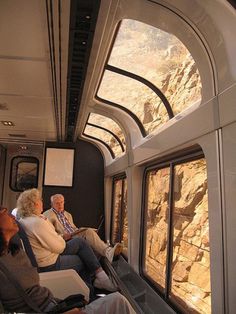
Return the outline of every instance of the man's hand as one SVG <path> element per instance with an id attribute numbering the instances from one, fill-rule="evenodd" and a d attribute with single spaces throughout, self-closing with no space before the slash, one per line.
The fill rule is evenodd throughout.
<path id="1" fill-rule="evenodd" d="M 70 240 L 72 238 L 71 234 L 67 233 L 64 233 L 63 235 L 63 239 L 66 241 Z"/>

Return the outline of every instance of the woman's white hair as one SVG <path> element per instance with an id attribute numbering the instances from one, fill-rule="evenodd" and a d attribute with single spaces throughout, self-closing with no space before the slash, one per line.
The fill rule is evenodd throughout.
<path id="1" fill-rule="evenodd" d="M 28 217 L 35 213 L 35 206 L 36 202 L 41 198 L 40 193 L 38 189 L 33 188 L 25 191 L 21 193 L 17 201 L 17 203 L 18 213 L 20 217 Z"/>

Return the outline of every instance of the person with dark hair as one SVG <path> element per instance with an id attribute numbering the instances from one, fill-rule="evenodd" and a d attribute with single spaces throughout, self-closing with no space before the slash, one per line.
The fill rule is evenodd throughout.
<path id="1" fill-rule="evenodd" d="M 110 291 L 116 291 L 117 289 L 102 268 L 92 249 L 84 239 L 77 237 L 66 242 L 56 231 L 54 227 L 46 217 L 42 215 L 43 208 L 42 203 L 42 199 L 39 190 L 35 189 L 30 189 L 21 193 L 17 201 L 17 207 L 20 218 L 19 222 L 23 226 L 28 237 L 35 256 L 39 267 L 39 271 L 50 271 L 67 269 L 71 268 L 77 271 L 86 282 L 87 280 L 86 274 L 95 275 L 94 286 L 98 288 Z"/>
<path id="2" fill-rule="evenodd" d="M 32 309 L 31 304 L 38 308 L 40 312 L 46 313 L 52 311 L 54 306 L 58 301 L 49 290 L 45 287 L 40 286 L 39 281 L 39 276 L 36 268 L 32 266 L 25 252 L 16 245 L 11 243 L 11 239 L 18 231 L 18 226 L 13 216 L 8 213 L 6 208 L 0 207 L 0 283 L 0 299 L 5 311 L 12 312 L 20 312 L 29 313 L 36 312 Z M 80 313 L 95 314 L 104 313 L 117 314 L 121 313 L 128 314 L 134 314 L 135 312 L 125 297 L 116 292 L 94 301 L 84 307 L 83 309 L 75 308 L 67 312 L 72 314 Z M 31 301 L 30 305 L 22 295 L 13 283 L 13 279 L 24 292 Z M 9 279 L 8 271 L 13 275 Z"/>

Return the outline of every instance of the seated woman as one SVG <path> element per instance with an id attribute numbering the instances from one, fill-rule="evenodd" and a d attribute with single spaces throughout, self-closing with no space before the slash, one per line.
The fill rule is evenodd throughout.
<path id="1" fill-rule="evenodd" d="M 57 301 L 48 289 L 39 285 L 39 276 L 36 268 L 32 266 L 25 252 L 15 245 L 10 242 L 11 238 L 18 232 L 18 227 L 13 216 L 9 215 L 6 209 L 0 207 L 0 283 L 0 299 L 5 311 L 30 313 L 34 312 L 32 309 L 22 296 L 4 271 L 4 267 L 13 274 L 14 278 L 23 289 L 26 294 L 30 297 L 32 303 L 40 309 L 40 311 L 45 313 L 50 311 L 56 305 Z M 121 313 L 128 314 L 135 313 L 128 301 L 120 294 L 116 292 L 92 302 L 82 309 L 74 309 L 67 313 L 85 313 L 90 314 L 109 313 L 113 313 L 117 314 Z"/>
<path id="2" fill-rule="evenodd" d="M 54 226 L 49 222 L 47 218 L 41 215 L 43 208 L 42 201 L 39 190 L 35 189 L 30 189 L 21 193 L 17 201 L 17 205 L 19 216 L 21 217 L 19 221 L 24 228 L 28 237 L 39 267 L 39 271 L 48 271 L 68 269 L 72 268 L 78 272 L 86 282 L 87 277 L 86 274 L 95 275 L 94 286 L 101 289 L 105 289 L 109 291 L 116 291 L 116 288 L 101 267 L 99 262 L 92 249 L 84 239 L 77 237 L 66 242 L 55 230 Z M 86 269 L 86 273 L 82 270 Z"/>

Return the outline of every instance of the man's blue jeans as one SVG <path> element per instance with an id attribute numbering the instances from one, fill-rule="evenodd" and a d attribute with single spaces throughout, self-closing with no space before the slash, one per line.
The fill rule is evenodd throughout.
<path id="1" fill-rule="evenodd" d="M 55 264 L 45 267 L 40 267 L 40 271 L 51 271 L 69 269 L 73 269 L 78 272 L 81 277 L 87 282 L 91 282 L 90 276 L 94 274 L 97 269 L 101 266 L 98 260 L 93 251 L 87 242 L 83 238 L 77 237 L 66 242 L 66 246 L 64 251 L 59 255 Z"/>

